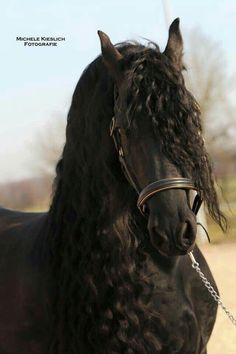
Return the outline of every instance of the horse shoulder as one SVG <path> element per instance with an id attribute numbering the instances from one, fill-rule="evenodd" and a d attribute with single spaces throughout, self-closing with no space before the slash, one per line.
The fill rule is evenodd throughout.
<path id="1" fill-rule="evenodd" d="M 42 353 L 41 349 L 47 339 L 48 334 L 49 316 L 48 310 L 49 306 L 49 275 L 47 257 L 44 253 L 45 249 L 46 227 L 47 213 L 25 213 L 0 209 L 0 351 L 12 353 L 29 352 Z"/>
<path id="2" fill-rule="evenodd" d="M 206 345 L 212 332 L 216 317 L 217 309 L 217 304 L 212 297 L 204 285 L 198 274 L 196 272 L 192 267 L 191 262 L 189 256 L 183 256 L 180 260 L 178 273 L 182 280 L 182 287 L 186 298 L 194 312 L 198 325 L 202 340 L 203 345 Z M 217 287 L 214 279 L 210 269 L 204 257 L 199 248 L 196 245 L 193 252 L 196 259 L 199 264 L 202 271 L 208 280 L 218 292 Z"/>

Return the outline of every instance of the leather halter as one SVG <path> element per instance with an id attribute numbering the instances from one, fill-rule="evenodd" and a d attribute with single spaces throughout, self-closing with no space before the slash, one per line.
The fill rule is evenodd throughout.
<path id="1" fill-rule="evenodd" d="M 198 192 L 197 193 L 193 202 L 192 210 L 195 215 L 197 215 L 203 201 L 203 200 L 199 191 L 194 184 L 191 179 L 187 178 L 178 177 L 162 179 L 149 184 L 140 192 L 136 178 L 131 172 L 125 159 L 124 153 L 121 142 L 120 132 L 120 128 L 116 124 L 116 120 L 114 115 L 111 120 L 110 131 L 110 135 L 113 139 L 115 147 L 118 152 L 120 164 L 127 179 L 136 191 L 138 195 L 137 207 L 138 207 L 142 214 L 145 214 L 145 209 L 146 201 L 154 195 L 162 191 L 172 189 L 194 190 Z"/>
<path id="2" fill-rule="evenodd" d="M 157 181 L 156 181 L 148 185 L 143 189 L 139 195 L 137 205 L 140 208 L 144 205 L 147 200 L 153 195 L 159 192 L 170 189 L 180 189 L 193 190 L 197 190 L 191 180 L 187 178 L 166 178 L 168 179 L 164 179 Z"/>

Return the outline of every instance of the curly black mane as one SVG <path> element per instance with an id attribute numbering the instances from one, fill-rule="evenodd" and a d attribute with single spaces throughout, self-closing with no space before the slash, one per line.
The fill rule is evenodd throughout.
<path id="1" fill-rule="evenodd" d="M 112 140 L 109 135 L 109 125 L 114 112 L 113 80 L 108 73 L 100 56 L 86 68 L 76 87 L 69 112 L 66 134 L 66 142 L 61 160 L 58 162 L 54 196 L 50 210 L 50 228 L 49 237 L 51 256 L 53 281 L 55 285 L 54 326 L 50 353 L 57 354 L 94 353 L 98 354 L 119 353 L 158 353 L 164 344 L 163 342 L 165 325 L 164 320 L 152 307 L 153 280 L 152 275 L 146 266 L 149 257 L 148 248 L 149 239 L 146 226 L 147 221 L 138 213 L 136 206 L 136 194 L 123 175 Z M 142 111 L 151 121 L 164 153 L 178 168 L 183 176 L 190 176 L 201 191 L 211 216 L 224 229 L 225 221 L 219 209 L 209 160 L 203 143 L 199 107 L 190 93 L 186 90 L 182 75 L 159 50 L 157 45 L 144 46 L 137 43 L 127 42 L 117 46 L 123 57 L 121 65 L 125 69 L 127 86 L 127 121 L 135 130 L 135 113 Z M 162 332 L 162 339 L 156 334 Z"/>

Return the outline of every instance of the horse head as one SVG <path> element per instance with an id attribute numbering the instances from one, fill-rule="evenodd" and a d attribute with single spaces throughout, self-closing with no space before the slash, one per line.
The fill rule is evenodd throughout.
<path id="1" fill-rule="evenodd" d="M 200 123 L 197 118 L 199 114 L 198 106 L 191 94 L 187 91 L 182 74 L 183 65 L 182 61 L 183 43 L 179 27 L 179 22 L 177 18 L 170 27 L 168 41 L 163 54 L 156 48 L 140 46 L 138 51 L 130 51 L 129 55 L 122 54 L 122 50 L 112 44 L 109 38 L 105 33 L 98 31 L 101 42 L 103 60 L 114 82 L 114 115 L 111 121 L 110 133 L 113 138 L 119 159 L 127 179 L 139 196 L 138 205 L 147 219 L 147 226 L 152 244 L 161 254 L 168 255 L 187 254 L 194 246 L 196 235 L 196 216 L 190 205 L 190 189 L 198 190 L 200 196 L 201 191 L 194 179 L 195 158 L 193 156 L 192 141 L 203 149 L 200 158 L 203 162 L 206 155 L 203 142 Z"/>

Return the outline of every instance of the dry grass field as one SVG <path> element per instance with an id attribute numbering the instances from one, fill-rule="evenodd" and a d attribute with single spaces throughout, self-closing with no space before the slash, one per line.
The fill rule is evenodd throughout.
<path id="1" fill-rule="evenodd" d="M 236 318 L 236 243 L 223 243 L 225 244 L 206 245 L 200 247 L 209 264 L 219 289 L 223 301 L 227 307 L 231 310 Z M 221 308 L 219 308 L 216 324 L 208 346 L 208 354 L 236 354 L 236 329 L 223 312 Z"/>

